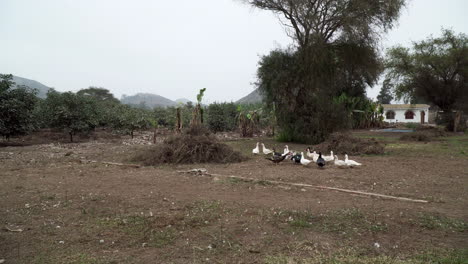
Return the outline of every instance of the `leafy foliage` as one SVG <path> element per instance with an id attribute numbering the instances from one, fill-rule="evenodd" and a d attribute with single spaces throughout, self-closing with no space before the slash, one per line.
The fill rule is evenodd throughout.
<path id="1" fill-rule="evenodd" d="M 410 101 L 418 96 L 437 106 L 444 111 L 451 112 L 453 109 L 466 110 L 468 106 L 468 37 L 464 34 L 455 35 L 454 31 L 446 30 L 442 30 L 442 36 L 437 38 L 429 37 L 428 39 L 414 43 L 411 49 L 400 46 L 392 47 L 387 53 L 386 66 L 388 70 L 386 76 L 386 82 L 392 85 L 397 98 Z"/>
<path id="2" fill-rule="evenodd" d="M 214 132 L 231 131 L 236 130 L 237 126 L 236 120 L 238 112 L 237 111 L 237 105 L 233 103 L 212 103 L 207 108 L 207 125 L 210 130 Z"/>
<path id="3" fill-rule="evenodd" d="M 156 122 L 152 116 L 151 111 L 139 108 L 135 108 L 127 105 L 119 105 L 116 109 L 116 114 L 113 123 L 113 127 L 116 129 L 122 130 L 129 133 L 133 139 L 134 133 L 137 130 L 146 129 L 156 125 Z"/>
<path id="4" fill-rule="evenodd" d="M 79 132 L 88 132 L 93 129 L 98 125 L 99 118 L 98 115 L 96 102 L 92 99 L 86 96 L 70 92 L 60 93 L 52 89 L 48 92 L 47 97 L 44 101 L 42 109 L 43 115 L 47 121 L 47 126 L 54 128 L 62 129 L 69 134 L 71 143 L 73 141 L 73 136 Z"/>
<path id="5" fill-rule="evenodd" d="M 346 126 L 349 116 L 343 106 L 333 102 L 333 98 L 337 97 L 344 93 L 351 97 L 365 97 L 366 86 L 375 84 L 383 66 L 376 45 L 381 33 L 391 28 L 405 2 L 404 0 L 375 1 L 365 0 L 294 1 L 284 0 L 248 0 L 250 4 L 259 8 L 272 11 L 285 17 L 283 23 L 297 46 L 284 50 L 274 50 L 268 55 L 261 58 L 257 76 L 259 89 L 266 97 L 266 104 L 273 107 L 281 133 L 295 141 L 315 143 L 322 141 L 331 133 Z"/>
<path id="6" fill-rule="evenodd" d="M 381 104 L 390 104 L 393 99 L 392 90 L 391 84 L 390 84 L 388 80 L 386 81 L 384 81 L 383 86 L 382 86 L 379 94 L 377 97 L 377 101 Z"/>
<path id="7" fill-rule="evenodd" d="M 100 87 L 95 87 L 91 86 L 91 87 L 78 91 L 77 95 L 88 97 L 95 101 L 97 107 L 96 109 L 98 116 L 98 124 L 101 126 L 111 126 L 114 116 L 117 112 L 117 109 L 120 104 L 120 101 L 114 97 L 112 93 L 108 90 L 104 88 Z"/>
<path id="8" fill-rule="evenodd" d="M 4 75 L 0 74 L 0 135 L 8 139 L 12 136 L 22 135 L 30 131 L 35 127 L 34 112 L 35 105 L 37 104 L 36 91 L 24 86 L 20 86 L 12 89 L 14 82 L 12 81 L 13 77 L 12 75 Z"/>

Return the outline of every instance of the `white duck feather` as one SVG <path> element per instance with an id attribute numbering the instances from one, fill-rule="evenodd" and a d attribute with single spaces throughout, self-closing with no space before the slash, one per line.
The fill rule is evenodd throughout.
<path id="1" fill-rule="evenodd" d="M 349 155 L 345 154 L 345 163 L 349 166 L 351 167 L 356 166 L 361 166 L 362 164 L 357 162 L 353 160 L 349 160 L 348 157 L 348 156 Z"/>
<path id="2" fill-rule="evenodd" d="M 257 141 L 256 146 L 252 151 L 253 154 L 259 154 L 260 153 L 259 146 L 259 141 L 258 143 Z"/>
<path id="3" fill-rule="evenodd" d="M 260 144 L 262 145 L 263 151 L 263 152 L 265 155 L 273 153 L 273 150 L 271 150 L 267 148 L 266 147 L 264 144 L 265 143 Z"/>
<path id="4" fill-rule="evenodd" d="M 312 161 L 305 158 L 304 159 L 304 155 L 302 151 L 301 153 L 301 158 L 300 163 L 305 166 L 306 166 L 310 163 L 312 162 Z"/>

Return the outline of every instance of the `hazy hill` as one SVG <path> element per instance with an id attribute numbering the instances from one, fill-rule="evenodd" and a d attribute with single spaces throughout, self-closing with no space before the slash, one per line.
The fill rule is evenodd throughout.
<path id="1" fill-rule="evenodd" d="M 23 85 L 33 89 L 37 89 L 37 96 L 41 98 L 46 98 L 46 95 L 49 89 L 51 89 L 51 87 L 45 86 L 45 85 L 34 80 L 24 78 L 16 76 L 13 76 L 13 81 L 15 82 L 15 86 L 21 86 Z"/>
<path id="2" fill-rule="evenodd" d="M 144 104 L 146 106 L 150 108 L 157 107 L 155 106 L 162 107 L 173 106 L 177 104 L 177 103 L 169 99 L 155 94 L 145 93 L 137 93 L 137 94 L 130 96 L 122 96 L 121 101 L 122 103 L 132 105 L 140 105 Z"/>
<path id="3" fill-rule="evenodd" d="M 255 90 L 246 96 L 242 98 L 235 102 L 238 103 L 242 103 L 246 104 L 253 103 L 261 103 L 263 98 L 258 89 L 255 89 Z"/>

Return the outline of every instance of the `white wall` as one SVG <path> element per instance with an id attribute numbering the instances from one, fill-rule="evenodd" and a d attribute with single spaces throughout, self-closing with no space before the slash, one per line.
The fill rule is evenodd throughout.
<path id="1" fill-rule="evenodd" d="M 428 123 L 429 119 L 429 113 L 428 109 L 409 109 L 414 112 L 415 114 L 413 119 L 405 119 L 405 113 L 408 109 L 384 109 L 384 121 L 386 122 L 393 123 L 397 122 L 404 123 L 420 123 L 421 121 L 421 111 L 425 111 L 425 123 Z M 395 113 L 395 119 L 386 119 L 386 112 L 388 111 L 394 111 Z"/>

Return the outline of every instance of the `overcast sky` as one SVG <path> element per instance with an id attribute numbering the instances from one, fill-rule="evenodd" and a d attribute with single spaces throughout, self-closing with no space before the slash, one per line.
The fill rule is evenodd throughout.
<path id="1" fill-rule="evenodd" d="M 257 66 L 260 56 L 275 48 L 288 46 L 291 42 L 275 16 L 267 11 L 256 10 L 235 0 L 181 0 L 175 1 L 147 0 L 0 0 L 0 73 L 11 73 L 18 76 L 39 81 L 60 91 L 74 91 L 91 86 L 107 87 L 119 99 L 123 94 L 130 95 L 141 92 L 158 94 L 173 100 L 184 97 L 194 101 L 199 88 L 207 87 L 205 103 L 216 101 L 235 101 L 253 91 Z M 431 34 L 438 35 L 442 27 L 452 29 L 456 32 L 468 33 L 467 0 L 413 0 L 403 12 L 398 24 L 385 38 L 382 45 L 386 47 L 397 44 L 409 45 L 413 41 L 419 41 Z M 369 97 L 376 97 L 379 87 L 368 91 Z"/>

